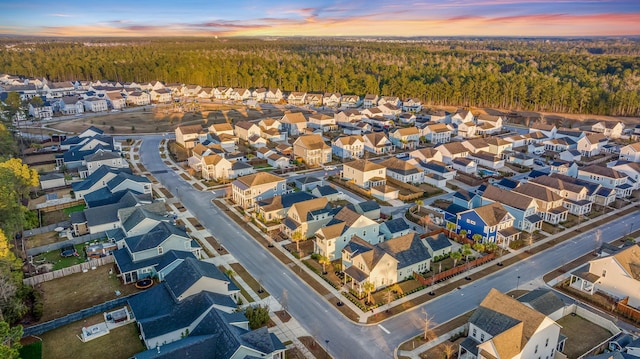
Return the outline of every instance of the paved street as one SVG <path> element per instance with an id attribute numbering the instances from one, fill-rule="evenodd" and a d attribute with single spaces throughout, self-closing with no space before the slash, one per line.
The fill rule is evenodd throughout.
<path id="1" fill-rule="evenodd" d="M 529 283 L 545 273 L 596 248 L 595 230 L 587 231 L 578 238 L 568 241 L 545 253 L 541 253 L 488 277 L 479 280 L 419 307 L 387 320 L 380 325 L 366 326 L 355 324 L 347 320 L 323 298 L 318 295 L 284 265 L 266 251 L 222 212 L 209 202 L 214 196 L 210 191 L 202 192 L 196 190 L 165 165 L 159 155 L 158 146 L 163 136 L 145 136 L 140 150 L 141 160 L 145 166 L 164 186 L 181 200 L 185 206 L 253 276 L 261 280 L 265 288 L 277 298 L 281 297 L 283 290 L 287 290 L 289 311 L 312 336 L 336 358 L 388 358 L 393 356 L 394 349 L 402 342 L 420 333 L 425 311 L 439 324 L 476 307 L 491 287 L 507 292 L 518 285 L 521 289 L 533 287 Z M 608 224 L 602 235 L 602 241 L 609 241 L 628 232 L 632 223 L 640 220 L 640 211 L 627 216 L 618 218 Z"/>

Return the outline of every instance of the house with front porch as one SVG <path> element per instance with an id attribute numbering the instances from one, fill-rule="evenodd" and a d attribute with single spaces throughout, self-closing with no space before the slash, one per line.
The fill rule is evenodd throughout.
<path id="1" fill-rule="evenodd" d="M 597 183 L 592 182 L 585 180 L 579 179 L 568 175 L 564 175 L 559 173 L 553 173 L 549 175 L 552 177 L 557 178 L 567 183 L 570 183 L 585 187 L 588 191 L 587 198 L 595 204 L 602 206 L 607 206 L 614 202 L 616 198 L 616 194 L 615 190 L 603 186 Z"/>
<path id="2" fill-rule="evenodd" d="M 424 162 L 437 161 L 442 162 L 442 154 L 434 148 L 427 147 L 427 148 L 418 149 L 411 152 L 409 154 L 412 159 L 416 159 Z"/>
<path id="3" fill-rule="evenodd" d="M 202 132 L 203 134 L 203 129 L 201 125 L 186 125 L 182 126 L 178 126 L 175 131 L 176 141 L 181 146 L 186 149 L 191 149 L 195 147 L 195 145 L 199 143 L 199 138 Z"/>
<path id="4" fill-rule="evenodd" d="M 331 161 L 332 148 L 325 143 L 323 137 L 318 134 L 312 134 L 310 135 L 304 135 L 297 138 L 293 144 L 293 153 L 295 157 L 300 159 L 306 163 L 307 165 L 312 167 L 317 166 L 321 166 Z"/>
<path id="5" fill-rule="evenodd" d="M 567 357 L 562 353 L 566 339 L 560 332 L 561 326 L 547 316 L 509 296 L 492 288 L 468 320 L 468 337 L 459 344 L 458 359 L 519 358 L 540 358 L 563 359 Z"/>
<path id="6" fill-rule="evenodd" d="M 386 154 L 390 153 L 394 151 L 395 147 L 391 141 L 387 137 L 383 132 L 374 132 L 363 135 L 363 142 L 364 150 L 374 154 Z"/>
<path id="7" fill-rule="evenodd" d="M 549 164 L 550 170 L 550 174 L 556 173 L 573 177 L 577 177 L 578 171 L 579 166 L 573 161 L 557 160 L 553 161 Z"/>
<path id="8" fill-rule="evenodd" d="M 363 100 L 363 108 L 365 109 L 372 108 L 378 105 L 379 97 L 378 95 L 374 94 L 366 94 Z"/>
<path id="9" fill-rule="evenodd" d="M 355 235 L 342 250 L 342 261 L 344 274 L 352 279 L 351 284 L 352 288 L 361 294 L 364 290 L 364 285 L 368 282 L 372 284 L 376 290 L 389 286 L 409 278 L 415 273 L 421 273 L 429 270 L 432 258 L 425 244 L 416 233 L 408 233 L 408 234 L 373 245 Z"/>
<path id="10" fill-rule="evenodd" d="M 411 150 L 415 149 L 418 144 L 420 137 L 420 133 L 417 127 L 408 127 L 406 128 L 398 128 L 390 132 L 390 136 L 389 139 L 392 143 L 397 149 L 407 150 Z"/>
<path id="11" fill-rule="evenodd" d="M 135 91 L 127 95 L 126 101 L 128 105 L 142 106 L 149 105 L 151 102 L 151 97 L 148 93 L 139 91 Z"/>
<path id="12" fill-rule="evenodd" d="M 362 157 L 364 153 L 364 141 L 362 136 L 356 135 L 349 136 L 344 136 L 335 138 L 332 142 L 332 150 L 333 154 L 340 158 L 345 159 L 357 159 Z"/>
<path id="13" fill-rule="evenodd" d="M 637 268 L 640 268 L 640 246 L 633 244 L 633 245 L 609 255 L 594 259 L 584 266 L 571 273 L 570 286 L 574 288 L 592 295 L 599 291 L 603 292 L 617 300 L 629 299 L 627 304 L 632 307 L 640 309 L 640 273 Z"/>
<path id="14" fill-rule="evenodd" d="M 233 164 L 225 158 L 220 155 L 216 154 L 209 154 L 201 157 L 200 170 L 203 179 L 208 180 L 213 180 L 217 181 L 230 179 L 235 178 L 232 173 L 231 169 Z"/>
<path id="15" fill-rule="evenodd" d="M 246 141 L 252 136 L 256 136 L 261 137 L 261 130 L 259 126 L 252 122 L 244 121 L 239 121 L 235 124 L 234 129 L 235 135 L 240 139 Z"/>
<path id="16" fill-rule="evenodd" d="M 520 232 L 513 228 L 515 218 L 498 202 L 488 204 L 478 207 L 457 213 L 456 217 L 456 233 L 475 240 L 474 235 L 481 235 L 477 242 L 486 243 L 495 243 L 508 245 L 509 242 L 518 238 Z"/>
<path id="17" fill-rule="evenodd" d="M 231 188 L 232 198 L 235 203 L 243 208 L 252 208 L 255 202 L 264 199 L 287 193 L 286 180 L 280 177 L 267 172 L 260 172 L 240 177 L 231 183 Z"/>
<path id="18" fill-rule="evenodd" d="M 297 112 L 293 113 L 285 113 L 281 119 L 280 122 L 282 126 L 282 130 L 287 132 L 291 136 L 296 136 L 302 134 L 307 127 L 308 123 L 307 120 L 302 112 Z"/>
<path id="19" fill-rule="evenodd" d="M 492 185 L 487 185 L 481 194 L 481 204 L 484 205 L 492 203 L 499 203 L 513 216 L 514 220 L 513 225 L 516 229 L 530 233 L 542 229 L 543 218 L 537 214 L 537 202 L 532 198 L 510 190 L 502 189 Z M 503 243 L 505 247 L 509 243 Z"/>
<path id="20" fill-rule="evenodd" d="M 503 119 L 501 116 L 497 116 L 481 114 L 476 118 L 477 128 L 477 134 L 481 136 L 491 135 L 498 133 L 502 131 L 503 123 Z"/>
<path id="21" fill-rule="evenodd" d="M 316 231 L 314 242 L 314 252 L 327 257 L 332 261 L 341 257 L 342 250 L 353 236 L 357 236 L 371 244 L 377 244 L 385 238 L 379 232 L 379 224 L 373 220 L 355 211 L 348 206 L 335 208 L 333 217 L 327 224 Z"/>
<path id="22" fill-rule="evenodd" d="M 305 103 L 313 107 L 318 107 L 322 106 L 323 94 L 319 93 L 308 93 L 305 99 Z"/>
<path id="23" fill-rule="evenodd" d="M 103 112 L 108 110 L 108 105 L 106 100 L 101 98 L 95 97 L 91 97 L 84 100 L 84 104 L 85 112 Z"/>
<path id="24" fill-rule="evenodd" d="M 559 178 L 547 176 L 540 176 L 533 179 L 530 179 L 529 182 L 546 188 L 554 192 L 563 198 L 563 206 L 568 209 L 571 214 L 578 216 L 582 216 L 590 214 L 593 202 L 588 198 L 588 190 L 586 187 L 569 182 L 566 182 Z"/>
<path id="25" fill-rule="evenodd" d="M 299 191 L 276 196 L 255 202 L 254 207 L 253 217 L 258 220 L 266 224 L 266 223 L 280 221 L 286 217 L 289 210 L 294 204 L 314 199 L 315 196 L 305 191 Z"/>
<path id="26" fill-rule="evenodd" d="M 475 153 L 470 154 L 468 158 L 472 160 L 478 164 L 478 165 L 495 171 L 501 169 L 505 164 L 505 160 L 500 157 L 493 154 L 489 152 L 484 151 L 480 151 Z"/>
<path id="27" fill-rule="evenodd" d="M 617 121 L 618 122 L 610 121 L 601 121 L 591 126 L 591 131 L 594 132 L 603 134 L 606 137 L 610 139 L 616 139 L 621 137 L 623 133 L 625 128 L 625 124 L 621 122 Z"/>
<path id="28" fill-rule="evenodd" d="M 106 96 L 107 102 L 108 100 L 109 107 L 115 110 L 120 110 L 126 107 L 126 101 L 119 92 L 107 92 Z"/>
<path id="29" fill-rule="evenodd" d="M 350 182 L 362 188 L 367 188 L 384 185 L 386 184 L 386 167 L 367 160 L 361 159 L 343 164 L 343 168 L 341 174 L 341 178 Z"/>
<path id="30" fill-rule="evenodd" d="M 172 92 L 171 90 L 166 88 L 161 88 L 163 89 L 151 90 L 149 93 L 152 102 L 157 103 L 168 103 L 172 101 Z"/>
<path id="31" fill-rule="evenodd" d="M 333 217 L 333 211 L 327 198 L 323 197 L 318 197 L 292 204 L 290 208 L 287 212 L 286 216 L 282 223 L 282 232 L 286 234 L 289 238 L 295 238 L 295 233 L 300 236 L 299 240 L 305 240 L 314 236 L 317 231 L 331 221 Z"/>
<path id="32" fill-rule="evenodd" d="M 541 216 L 545 222 L 555 225 L 560 223 L 566 221 L 569 211 L 563 204 L 563 198 L 559 195 L 547 188 L 533 183 L 524 183 L 512 190 L 512 192 L 518 193 L 533 198 L 536 202 L 537 210 L 537 214 Z"/>
<path id="33" fill-rule="evenodd" d="M 84 106 L 82 101 L 78 97 L 74 96 L 65 96 L 58 100 L 58 107 L 60 111 L 63 115 L 72 115 L 84 113 Z"/>
<path id="34" fill-rule="evenodd" d="M 618 198 L 625 198 L 631 196 L 634 187 L 628 183 L 628 176 L 624 173 L 619 172 L 612 168 L 596 165 L 589 165 L 578 169 L 578 174 L 577 178 L 599 184 L 605 187 L 615 190 L 616 196 Z"/>
<path id="35" fill-rule="evenodd" d="M 422 103 L 419 99 L 415 98 L 406 98 L 402 103 L 402 110 L 405 112 L 409 112 L 413 113 L 420 112 L 422 109 Z"/>
<path id="36" fill-rule="evenodd" d="M 324 93 L 322 99 L 322 105 L 328 107 L 334 108 L 340 106 L 342 95 L 339 93 L 333 93 L 327 92 L 329 93 Z"/>
<path id="37" fill-rule="evenodd" d="M 306 92 L 291 92 L 287 98 L 287 102 L 291 105 L 298 106 L 304 105 L 305 104 L 306 96 Z"/>
<path id="38" fill-rule="evenodd" d="M 602 133 L 592 134 L 579 139 L 577 142 L 577 150 L 581 152 L 582 156 L 588 157 L 592 157 L 600 154 L 603 148 L 608 142 L 608 138 Z"/>
<path id="39" fill-rule="evenodd" d="M 266 92 L 264 99 L 265 103 L 270 103 L 272 104 L 279 103 L 283 100 L 283 96 L 282 91 L 278 88 L 269 88 Z"/>
<path id="40" fill-rule="evenodd" d="M 361 103 L 360 96 L 356 95 L 342 95 L 340 106 L 343 108 L 355 108 L 359 107 Z"/>

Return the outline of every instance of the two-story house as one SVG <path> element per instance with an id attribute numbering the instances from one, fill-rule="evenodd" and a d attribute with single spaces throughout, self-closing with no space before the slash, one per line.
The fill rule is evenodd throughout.
<path id="1" fill-rule="evenodd" d="M 282 130 L 287 132 L 291 136 L 296 136 L 302 134 L 307 127 L 308 123 L 307 120 L 302 112 L 297 112 L 293 113 L 285 113 L 281 119 L 280 122 L 282 126 Z"/>
<path id="2" fill-rule="evenodd" d="M 316 231 L 314 243 L 314 251 L 332 260 L 340 258 L 342 250 L 353 236 L 357 236 L 371 244 L 377 244 L 385 238 L 379 234 L 379 224 L 363 215 L 356 212 L 348 206 L 334 209 L 335 213 L 332 218 L 327 224 Z"/>
<path id="3" fill-rule="evenodd" d="M 178 126 L 175 131 L 176 143 L 177 143 L 186 149 L 190 149 L 194 147 L 199 141 L 199 136 L 203 133 L 203 129 L 201 125 L 185 125 L 183 126 Z"/>
<path id="4" fill-rule="evenodd" d="M 356 135 L 352 135 L 350 136 L 344 136 L 335 138 L 332 142 L 332 152 L 338 157 L 345 159 L 357 159 L 362 157 L 364 153 L 364 140 L 362 136 Z"/>
<path id="5" fill-rule="evenodd" d="M 450 142 L 452 133 L 451 129 L 446 124 L 440 123 L 428 125 L 422 129 L 421 134 L 429 142 L 435 144 L 439 144 L 446 143 Z"/>
<path id="6" fill-rule="evenodd" d="M 603 148 L 608 142 L 608 138 L 602 133 L 597 133 L 599 134 L 594 134 L 585 136 L 577 141 L 577 150 L 581 152 L 582 156 L 588 157 L 592 157 L 600 154 Z"/>
<path id="7" fill-rule="evenodd" d="M 624 146 L 620 149 L 620 152 L 619 159 L 634 162 L 640 162 L 640 141 L 635 143 Z"/>
<path id="8" fill-rule="evenodd" d="M 420 131 L 415 127 L 409 127 L 405 128 L 399 128 L 394 130 L 390 132 L 390 137 L 389 139 L 392 143 L 397 149 L 410 150 L 415 149 L 418 144 L 420 137 Z"/>
<path id="9" fill-rule="evenodd" d="M 231 183 L 232 200 L 243 208 L 252 208 L 256 200 L 260 200 L 287 193 L 286 183 L 285 179 L 267 172 L 261 172 L 241 177 Z"/>
<path id="10" fill-rule="evenodd" d="M 513 232 L 514 217 L 506 210 L 502 204 L 495 202 L 465 211 L 457 213 L 457 223 L 456 230 L 458 234 L 464 233 L 468 238 L 472 239 L 478 233 L 481 237 L 478 242 L 487 243 L 507 243 L 518 234 Z"/>
<path id="11" fill-rule="evenodd" d="M 547 188 L 533 183 L 524 183 L 511 191 L 533 198 L 536 202 L 537 209 L 537 214 L 541 216 L 544 221 L 554 225 L 567 220 L 568 210 L 563 204 L 563 198 L 559 195 Z"/>
<path id="12" fill-rule="evenodd" d="M 375 154 L 386 154 L 394 151 L 395 146 L 393 144 L 387 137 L 383 132 L 374 132 L 363 135 L 364 149 L 369 152 Z"/>
<path id="13" fill-rule="evenodd" d="M 361 159 L 350 162 L 344 164 L 341 174 L 342 178 L 349 181 L 362 188 L 368 188 L 378 186 L 386 185 L 386 168 L 382 165 L 366 160 Z"/>
<path id="14" fill-rule="evenodd" d="M 481 193 L 482 204 L 495 203 L 500 203 L 514 218 L 514 227 L 520 230 L 525 231 L 530 233 L 541 229 L 543 220 L 537 213 L 537 206 L 536 201 L 532 198 L 510 190 L 501 189 L 492 185 L 488 185 L 485 190 Z M 508 245 L 508 242 L 503 245 Z"/>
<path id="15" fill-rule="evenodd" d="M 386 175 L 389 177 L 404 183 L 412 183 L 419 184 L 424 182 L 424 170 L 406 161 L 404 161 L 395 157 L 391 157 L 379 163 L 382 166 L 386 167 Z"/>
<path id="16" fill-rule="evenodd" d="M 295 203 L 290 207 L 282 224 L 282 231 L 290 238 L 294 238 L 294 233 L 298 232 L 302 240 L 313 237 L 315 232 L 332 220 L 332 209 L 326 197 L 319 197 Z"/>
<path id="17" fill-rule="evenodd" d="M 448 143 L 442 144 L 434 148 L 441 153 L 442 157 L 442 161 L 447 164 L 451 164 L 454 159 L 459 158 L 466 158 L 469 154 L 469 149 L 459 142 L 452 142 Z"/>
<path id="18" fill-rule="evenodd" d="M 529 182 L 546 188 L 554 192 L 563 198 L 563 206 L 568 209 L 571 214 L 579 216 L 586 215 L 591 212 L 592 204 L 593 203 L 588 196 L 588 190 L 586 187 L 572 183 L 563 181 L 563 180 L 555 177 L 545 176 L 540 176 L 533 179 L 530 179 Z"/>
<path id="19" fill-rule="evenodd" d="M 615 190 L 617 198 L 625 198 L 631 195 L 633 189 L 632 185 L 628 183 L 628 176 L 611 168 L 597 165 L 589 165 L 578 169 L 578 174 L 577 178 L 599 184 L 605 187 Z"/>
<path id="20" fill-rule="evenodd" d="M 261 130 L 259 126 L 254 123 L 246 121 L 238 121 L 235 125 L 235 135 L 240 139 L 246 141 L 253 136 L 261 136 Z"/>
<path id="21" fill-rule="evenodd" d="M 293 144 L 293 153 L 296 158 L 300 158 L 309 166 L 320 166 L 331 161 L 331 147 L 325 143 L 321 135 L 315 134 L 310 135 L 306 135 L 298 137 Z"/>

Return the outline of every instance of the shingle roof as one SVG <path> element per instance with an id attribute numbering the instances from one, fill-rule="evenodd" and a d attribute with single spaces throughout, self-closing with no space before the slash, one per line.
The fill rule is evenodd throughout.
<path id="1" fill-rule="evenodd" d="M 516 192 L 535 199 L 547 202 L 557 201 L 562 200 L 562 197 L 545 187 L 540 186 L 532 183 L 525 183 L 516 188 L 511 191 Z"/>
<path id="2" fill-rule="evenodd" d="M 410 228 L 403 218 L 393 218 L 395 219 L 385 221 L 381 226 L 384 226 L 391 234 L 398 233 L 403 232 L 401 231 L 409 230 Z"/>
<path id="3" fill-rule="evenodd" d="M 377 246 L 398 260 L 398 268 L 403 268 L 428 259 L 431 257 L 426 247 L 416 233 L 408 233 L 408 234 L 398 237 L 390 239 L 379 244 Z"/>
<path id="4" fill-rule="evenodd" d="M 501 204 L 496 202 L 483 206 L 475 208 L 474 210 L 478 215 L 484 221 L 487 226 L 493 226 L 499 224 L 504 217 L 508 215 L 508 210 L 507 212 Z"/>
<path id="5" fill-rule="evenodd" d="M 395 157 L 391 157 L 379 163 L 382 166 L 384 166 L 388 169 L 386 170 L 398 173 L 402 175 L 409 175 L 418 173 L 423 172 L 415 166 L 407 162 L 402 160 Z"/>
<path id="6" fill-rule="evenodd" d="M 331 195 L 338 194 L 339 191 L 329 185 L 326 185 L 322 186 L 318 186 L 312 191 L 317 191 L 320 196 L 327 196 Z"/>
<path id="7" fill-rule="evenodd" d="M 191 257 L 188 257 L 173 270 L 165 276 L 165 281 L 167 288 L 172 294 L 174 298 L 179 298 L 193 285 L 199 280 L 204 277 L 218 280 L 228 284 L 228 290 L 239 290 L 228 277 L 228 276 L 220 271 L 215 264 L 201 261 Z"/>
<path id="8" fill-rule="evenodd" d="M 151 229 L 148 233 L 126 238 L 125 241 L 130 252 L 137 252 L 155 248 L 165 241 L 166 239 L 172 235 L 176 235 L 182 237 L 186 240 L 190 241 L 191 239 L 185 231 L 173 225 L 163 222 L 159 222 L 156 226 Z"/>
<path id="9" fill-rule="evenodd" d="M 239 182 L 249 187 L 256 186 L 269 183 L 274 183 L 284 181 L 284 178 L 271 174 L 267 172 L 260 172 L 252 174 L 246 176 L 240 177 L 234 182 Z"/>
<path id="10" fill-rule="evenodd" d="M 431 249 L 433 252 L 437 251 L 451 247 L 452 245 L 450 241 L 444 233 L 438 233 L 440 234 L 425 237 L 424 240 L 425 239 L 428 245 Z"/>
<path id="11" fill-rule="evenodd" d="M 522 210 L 525 210 L 531 206 L 532 199 L 529 197 L 519 193 L 502 189 L 489 184 L 482 194 L 482 198 L 483 197 L 495 202 L 501 203 L 510 207 Z"/>
<path id="12" fill-rule="evenodd" d="M 361 171 L 366 172 L 375 170 L 384 169 L 385 167 L 381 165 L 367 160 L 361 159 L 353 161 L 344 164 L 343 167 L 345 166 L 353 168 L 359 171 Z"/>
<path id="13" fill-rule="evenodd" d="M 547 316 L 564 307 L 564 303 L 556 294 L 549 290 L 541 289 L 536 289 L 529 292 L 518 298 L 517 297 L 518 301 L 530 305 L 534 309 L 543 314 Z"/>
<path id="14" fill-rule="evenodd" d="M 605 177 L 617 179 L 627 177 L 627 175 L 608 167 L 601 166 L 597 165 L 589 165 L 579 169 L 579 172 L 583 172 L 592 173 L 601 176 L 605 176 Z"/>

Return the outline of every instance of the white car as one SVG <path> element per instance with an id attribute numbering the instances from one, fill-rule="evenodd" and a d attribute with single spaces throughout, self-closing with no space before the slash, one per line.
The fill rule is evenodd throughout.
<path id="1" fill-rule="evenodd" d="M 327 171 L 337 170 L 336 169 L 336 167 L 334 166 L 326 166 L 323 168 Z"/>

